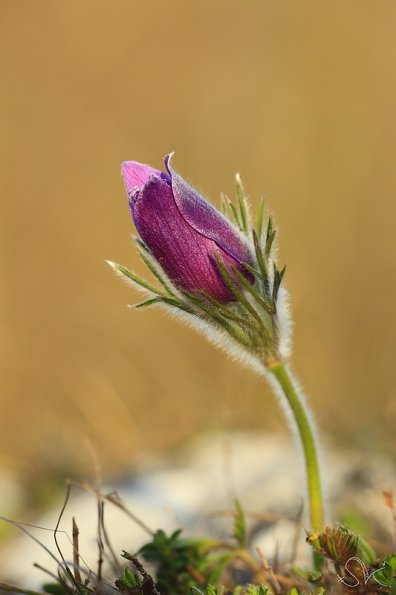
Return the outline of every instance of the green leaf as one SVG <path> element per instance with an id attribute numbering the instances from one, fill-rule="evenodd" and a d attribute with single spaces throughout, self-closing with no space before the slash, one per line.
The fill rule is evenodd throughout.
<path id="1" fill-rule="evenodd" d="M 281 271 L 278 270 L 275 264 L 274 265 L 274 278 L 273 285 L 272 300 L 275 307 L 277 302 L 280 287 L 281 285 L 282 280 L 286 270 L 286 264 Z"/>
<path id="2" fill-rule="evenodd" d="M 234 323 L 234 320 L 230 318 L 226 319 L 221 311 L 214 307 L 209 306 L 197 297 L 192 294 L 186 294 L 196 307 L 218 324 L 238 342 L 250 348 L 252 344 L 252 338 L 239 323 Z"/>
<path id="3" fill-rule="evenodd" d="M 209 584 L 207 588 L 207 590 L 206 595 L 224 595 L 225 591 L 225 588 L 221 585 L 216 586 L 214 585 Z"/>
<path id="4" fill-rule="evenodd" d="M 368 542 L 359 535 L 357 547 L 357 556 L 361 558 L 363 562 L 369 565 L 374 564 L 377 559 L 375 552 L 372 547 L 368 543 Z"/>
<path id="5" fill-rule="evenodd" d="M 256 270 L 258 269 L 256 268 L 250 264 L 245 262 L 242 262 L 243 267 L 247 269 L 249 272 L 253 274 L 256 279 L 258 279 L 262 280 L 262 276 L 260 271 Z"/>
<path id="6" fill-rule="evenodd" d="M 234 518 L 233 535 L 240 547 L 245 547 L 246 543 L 246 525 L 244 512 L 241 505 L 240 501 L 236 498 L 235 503 Z"/>
<path id="7" fill-rule="evenodd" d="M 152 285 L 144 279 L 141 278 L 133 272 L 126 267 L 117 263 L 107 260 L 107 264 L 118 274 L 122 277 L 124 277 L 131 281 L 137 285 L 144 288 L 157 295 L 165 295 L 159 289 Z"/>
<path id="8" fill-rule="evenodd" d="M 265 252 L 266 258 L 268 259 L 270 255 L 274 239 L 276 234 L 276 230 L 272 230 L 269 236 L 266 241 Z"/>
<path id="9" fill-rule="evenodd" d="M 310 569 L 306 568 L 297 567 L 292 569 L 293 573 L 304 580 L 310 582 L 316 582 L 320 580 L 322 578 L 323 574 L 321 570 Z"/>
<path id="10" fill-rule="evenodd" d="M 255 231 L 253 231 L 253 238 L 256 256 L 263 282 L 264 290 L 265 295 L 267 299 L 270 299 L 270 294 L 269 283 L 268 272 L 264 256 L 261 248 L 260 241 Z"/>
<path id="11" fill-rule="evenodd" d="M 228 206 L 233 216 L 235 222 L 238 228 L 242 231 L 243 229 L 242 223 L 239 216 L 238 212 L 235 207 L 231 201 L 229 201 L 228 204 Z"/>
<path id="12" fill-rule="evenodd" d="M 240 218 L 241 224 L 241 230 L 246 233 L 248 232 L 248 216 L 246 202 L 247 204 L 247 198 L 242 183 L 239 173 L 234 177 L 236 178 L 237 194 L 238 201 L 239 205 Z"/>
<path id="13" fill-rule="evenodd" d="M 228 219 L 229 219 L 228 200 L 224 193 L 221 193 L 220 196 L 220 209 L 223 215 Z"/>
<path id="14" fill-rule="evenodd" d="M 244 591 L 245 595 L 270 595 L 270 592 L 268 588 L 261 585 L 248 585 L 246 590 Z"/>
<path id="15" fill-rule="evenodd" d="M 261 239 L 263 228 L 264 215 L 264 211 L 265 205 L 264 198 L 263 196 L 260 200 L 257 211 L 256 226 L 256 230 L 257 236 L 260 240 Z"/>
<path id="16" fill-rule="evenodd" d="M 156 587 L 160 593 L 186 593 L 190 592 L 190 587 L 198 583 L 189 571 L 189 568 L 199 569 L 203 561 L 207 556 L 207 552 L 202 550 L 202 545 L 207 545 L 207 540 L 191 539 L 186 539 L 181 537 L 181 530 L 179 529 L 168 536 L 163 530 L 158 530 L 153 536 L 151 541 L 143 546 L 139 552 L 144 558 L 154 564 L 156 577 Z"/>
<path id="17" fill-rule="evenodd" d="M 386 557 L 380 564 L 380 568 L 371 573 L 372 581 L 377 583 L 388 588 L 396 588 L 396 555 L 393 554 Z"/>
<path id="18" fill-rule="evenodd" d="M 215 253 L 214 257 L 218 267 L 220 273 L 224 281 L 230 290 L 234 295 L 238 301 L 257 322 L 262 329 L 265 328 L 262 320 L 260 316 L 250 303 L 236 284 L 231 277 L 220 258 Z"/>
<path id="19" fill-rule="evenodd" d="M 309 541 L 316 551 L 330 559 L 344 566 L 351 558 L 358 558 L 363 563 L 370 566 L 376 561 L 376 557 L 375 553 L 369 544 L 357 534 L 352 532 L 345 526 L 339 524 L 332 528 L 328 528 L 314 540 Z"/>
<path id="20" fill-rule="evenodd" d="M 228 564 L 234 560 L 236 556 L 236 550 L 223 554 L 220 554 L 219 556 L 208 559 L 208 564 L 212 565 L 212 569 L 208 576 L 208 580 L 210 583 L 214 583 L 218 581 Z"/>
<path id="21" fill-rule="evenodd" d="M 185 312 L 189 314 L 195 315 L 196 313 L 190 306 L 183 301 L 176 299 L 178 298 L 173 298 L 164 296 L 160 297 L 160 301 L 168 305 L 172 306 Z"/>
<path id="22" fill-rule="evenodd" d="M 172 289 L 171 285 L 167 282 L 165 274 L 161 271 L 149 252 L 145 246 L 143 249 L 140 243 L 138 245 L 138 252 L 140 256 L 146 265 L 152 273 L 164 288 L 167 294 L 174 297 L 176 295 Z"/>
<path id="23" fill-rule="evenodd" d="M 161 303 L 162 300 L 159 298 L 155 297 L 133 305 L 133 307 L 137 309 L 140 308 L 146 307 L 152 305 L 152 304 Z"/>
<path id="24" fill-rule="evenodd" d="M 124 573 L 123 576 L 119 578 L 116 582 L 116 586 L 131 587 L 140 586 L 142 581 L 137 578 L 129 566 L 124 569 Z"/>
<path id="25" fill-rule="evenodd" d="M 225 317 L 236 322 L 245 326 L 255 332 L 260 332 L 257 326 L 249 320 L 238 315 L 228 307 L 223 304 L 205 292 L 199 292 L 199 296 L 200 295 L 215 308 Z M 188 294 L 189 296 L 194 297 L 192 294 Z"/>
<path id="26" fill-rule="evenodd" d="M 274 314 L 274 310 L 272 306 L 265 301 L 265 300 L 258 292 L 254 287 L 254 286 L 249 283 L 244 276 L 239 270 L 233 267 L 232 271 L 243 286 L 253 297 L 257 302 L 270 316 Z"/>
<path id="27" fill-rule="evenodd" d="M 266 236 L 266 243 L 267 243 L 272 233 L 273 229 L 273 223 L 272 218 L 273 217 L 269 216 L 267 225 Z"/>

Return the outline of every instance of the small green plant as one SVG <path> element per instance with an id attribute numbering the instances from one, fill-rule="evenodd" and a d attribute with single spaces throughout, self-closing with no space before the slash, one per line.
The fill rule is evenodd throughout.
<path id="1" fill-rule="evenodd" d="M 316 569 L 296 567 L 289 564 L 271 566 L 259 548 L 253 553 L 250 546 L 250 530 L 249 517 L 238 500 L 234 503 L 233 518 L 228 538 L 221 540 L 209 537 L 195 538 L 185 537 L 180 529 L 168 534 L 161 529 L 153 533 L 123 505 L 117 494 L 103 495 L 96 489 L 84 483 L 83 488 L 96 495 L 98 502 L 98 535 L 99 555 L 96 569 L 88 568 L 80 555 L 77 523 L 73 520 L 73 563 L 67 562 L 61 550 L 57 544 L 59 558 L 43 545 L 47 552 L 58 564 L 58 574 L 49 573 L 53 580 L 44 584 L 40 592 L 0 583 L 0 592 L 24 593 L 28 595 L 83 595 L 121 593 L 128 595 L 325 595 L 374 593 L 396 595 L 396 555 L 392 553 L 380 558 L 363 538 L 343 525 L 329 527 L 319 534 L 308 534 L 307 541 L 322 561 L 321 568 Z M 125 551 L 118 557 L 113 551 L 105 524 L 104 502 L 117 506 L 149 533 L 148 541 L 134 555 Z M 387 493 L 387 506 L 394 506 L 393 498 Z M 59 523 L 68 500 L 70 487 L 59 519 Z M 299 522 L 296 518 L 296 531 L 299 531 Z M 28 529 L 19 527 L 29 535 Z"/>

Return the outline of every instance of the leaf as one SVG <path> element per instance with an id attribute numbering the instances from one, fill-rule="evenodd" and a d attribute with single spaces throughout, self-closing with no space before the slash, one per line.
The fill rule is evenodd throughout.
<path id="1" fill-rule="evenodd" d="M 294 574 L 306 581 L 311 582 L 316 582 L 320 581 L 323 575 L 322 571 L 313 569 L 297 567 L 292 569 L 293 573 Z"/>
<path id="2" fill-rule="evenodd" d="M 270 255 L 274 239 L 276 234 L 276 230 L 272 230 L 269 236 L 266 241 L 265 252 L 266 258 L 268 259 Z"/>
<path id="3" fill-rule="evenodd" d="M 196 315 L 196 313 L 191 307 L 183 301 L 176 299 L 178 298 L 173 298 L 164 296 L 159 298 L 161 302 L 179 309 L 189 314 Z"/>
<path id="4" fill-rule="evenodd" d="M 266 236 L 266 243 L 267 243 L 271 234 L 273 230 L 273 225 L 272 218 L 273 217 L 269 216 L 267 225 Z"/>
<path id="5" fill-rule="evenodd" d="M 152 305 L 152 304 L 161 303 L 162 300 L 159 298 L 155 297 L 133 305 L 132 307 L 137 308 L 135 309 L 146 307 Z"/>
<path id="6" fill-rule="evenodd" d="M 239 316 L 228 307 L 218 301 L 207 293 L 203 291 L 198 293 L 215 308 L 226 318 L 243 325 L 255 332 L 259 332 L 259 329 L 249 320 L 240 316 Z M 192 298 L 195 298 L 191 294 L 187 294 Z"/>
<path id="7" fill-rule="evenodd" d="M 231 277 L 220 258 L 215 253 L 214 258 L 216 263 L 219 271 L 223 279 L 227 286 L 234 295 L 238 301 L 257 322 L 262 329 L 265 328 L 262 320 L 260 316 L 250 303 L 236 284 Z"/>
<path id="8" fill-rule="evenodd" d="M 240 502 L 237 498 L 235 501 L 234 521 L 233 532 L 233 536 L 236 540 L 240 547 L 245 547 L 246 543 L 246 525 L 244 512 Z"/>
<path id="9" fill-rule="evenodd" d="M 233 216 L 235 222 L 238 228 L 242 231 L 243 231 L 243 225 L 240 219 L 238 212 L 235 207 L 231 201 L 229 201 L 228 204 L 228 206 Z"/>
<path id="10" fill-rule="evenodd" d="M 239 270 L 233 267 L 232 271 L 243 286 L 253 297 L 257 302 L 270 316 L 275 313 L 273 307 L 269 304 L 263 298 L 254 287 L 250 284 Z"/>
<path id="11" fill-rule="evenodd" d="M 242 183 L 239 173 L 237 173 L 235 177 L 236 181 L 237 191 L 237 195 L 239 206 L 241 226 L 241 230 L 246 233 L 248 232 L 248 215 L 246 201 L 247 203 L 247 198 Z"/>
<path id="12" fill-rule="evenodd" d="M 153 259 L 151 255 L 148 251 L 146 247 L 142 248 L 140 244 L 138 244 L 138 252 L 140 256 L 146 265 L 152 273 L 164 288 L 167 294 L 171 296 L 176 296 L 171 286 L 167 281 L 165 273 L 162 272 L 157 264 Z"/>
<path id="13" fill-rule="evenodd" d="M 250 264 L 245 262 L 242 262 L 243 267 L 247 269 L 249 272 L 253 274 L 256 279 L 258 279 L 262 280 L 262 276 L 260 271 L 256 270 L 258 269 L 256 268 Z"/>
<path id="14" fill-rule="evenodd" d="M 159 289 L 152 285 L 144 279 L 141 278 L 133 272 L 126 267 L 109 260 L 106 260 L 107 264 L 113 269 L 115 273 L 122 277 L 124 277 L 130 281 L 143 288 L 157 295 L 165 295 Z"/>
<path id="15" fill-rule="evenodd" d="M 223 215 L 228 219 L 229 219 L 229 215 L 228 202 L 229 202 L 225 194 L 221 192 L 220 197 L 220 209 Z"/>
<path id="16" fill-rule="evenodd" d="M 282 280 L 286 270 L 286 264 L 281 271 L 278 270 L 275 264 L 274 265 L 274 279 L 273 283 L 272 300 L 275 307 L 277 302 L 280 287 Z"/>
<path id="17" fill-rule="evenodd" d="M 270 595 L 270 592 L 268 588 L 261 585 L 248 585 L 246 591 L 244 591 L 245 595 Z"/>
<path id="18" fill-rule="evenodd" d="M 230 336 L 240 343 L 247 347 L 251 347 L 253 338 L 245 331 L 240 322 L 235 322 L 231 317 L 225 318 L 223 313 L 214 307 L 210 307 L 197 297 L 192 294 L 186 294 L 196 307 L 209 317 L 223 329 L 230 334 Z"/>
<path id="19" fill-rule="evenodd" d="M 129 567 L 125 567 L 123 576 L 115 581 L 115 585 L 121 590 L 125 590 L 125 588 L 129 588 L 139 586 L 141 585 L 141 581 L 138 578 Z"/>
<path id="20" fill-rule="evenodd" d="M 270 297 L 270 292 L 269 285 L 268 272 L 266 264 L 263 253 L 261 248 L 260 241 L 255 231 L 253 231 L 253 238 L 256 256 L 263 282 L 264 287 L 264 291 L 268 300 Z"/>
<path id="21" fill-rule="evenodd" d="M 206 595 L 224 595 L 225 591 L 225 588 L 221 585 L 216 586 L 214 585 L 209 584 L 207 588 Z"/>
<path id="22" fill-rule="evenodd" d="M 388 588 L 396 588 L 396 555 L 393 554 L 386 557 L 380 564 L 380 568 L 371 573 L 372 581 L 379 583 L 379 584 Z"/>
<path id="23" fill-rule="evenodd" d="M 263 229 L 264 211 L 265 205 L 264 198 L 263 196 L 260 200 L 257 211 L 256 226 L 256 230 L 257 236 L 260 240 L 261 238 Z"/>
<path id="24" fill-rule="evenodd" d="M 358 558 L 363 563 L 369 565 L 373 564 L 376 559 L 375 552 L 367 542 L 357 534 L 352 532 L 346 527 L 342 525 L 338 525 L 335 527 L 326 529 L 321 535 L 317 536 L 315 540 L 308 540 L 315 548 L 318 552 L 343 566 L 351 559 Z M 317 546 L 318 542 L 320 545 L 320 550 Z"/>

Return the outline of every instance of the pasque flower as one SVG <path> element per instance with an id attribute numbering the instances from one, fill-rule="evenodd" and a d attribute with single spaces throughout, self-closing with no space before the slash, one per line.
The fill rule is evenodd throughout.
<path id="1" fill-rule="evenodd" d="M 252 264 L 252 254 L 246 242 L 226 218 L 211 205 L 179 175 L 172 169 L 169 156 L 165 158 L 166 173 L 134 161 L 127 161 L 122 164 L 122 172 L 132 214 L 136 228 L 142 240 L 175 286 L 192 293 L 197 292 L 204 292 L 219 301 L 225 303 L 236 300 L 234 295 L 221 276 L 216 259 L 220 259 L 225 268 L 232 273 L 234 267 L 248 279 L 253 282 L 253 277 L 242 263 Z"/>
<path id="2" fill-rule="evenodd" d="M 165 160 L 165 173 L 135 161 L 123 162 L 122 171 L 133 218 L 140 238 L 135 238 L 139 254 L 158 283 L 142 278 L 125 266 L 108 261 L 115 272 L 143 292 L 147 298 L 134 306 L 139 308 L 157 305 L 202 332 L 211 340 L 234 356 L 253 366 L 255 370 L 266 374 L 280 395 L 289 417 L 294 422 L 305 457 L 311 528 L 317 533 L 323 529 L 324 516 L 315 429 L 303 396 L 286 363 L 289 353 L 289 311 L 287 305 L 287 293 L 283 286 L 284 268 L 278 269 L 274 252 L 275 229 L 270 215 L 264 225 L 264 202 L 260 202 L 254 229 L 250 220 L 247 196 L 237 175 L 237 204 L 223 196 L 223 215 L 215 209 L 194 189 L 172 170 L 169 155 Z"/>

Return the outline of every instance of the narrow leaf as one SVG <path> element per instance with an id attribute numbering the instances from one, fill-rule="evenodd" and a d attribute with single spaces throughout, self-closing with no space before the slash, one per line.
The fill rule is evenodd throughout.
<path id="1" fill-rule="evenodd" d="M 131 234 L 131 236 L 133 240 L 137 245 L 139 247 L 143 250 L 148 253 L 150 252 L 148 248 L 141 238 L 140 237 L 135 235 L 136 234 Z"/>
<path id="2" fill-rule="evenodd" d="M 196 314 L 194 310 L 190 307 L 185 302 L 181 301 L 176 298 L 172 298 L 167 296 L 161 296 L 160 300 L 162 302 L 179 309 L 187 313 L 192 314 Z"/>
<path id="3" fill-rule="evenodd" d="M 274 265 L 274 278 L 273 287 L 272 298 L 274 306 L 275 308 L 281 283 L 286 270 L 286 264 L 281 271 L 278 270 L 275 264 Z"/>
<path id="4" fill-rule="evenodd" d="M 266 233 L 266 241 L 268 241 L 269 237 L 271 234 L 273 229 L 273 225 L 272 218 L 273 217 L 269 216 L 268 221 Z"/>
<path id="5" fill-rule="evenodd" d="M 224 281 L 230 290 L 236 298 L 240 303 L 254 319 L 258 322 L 260 327 L 264 328 L 263 322 L 260 316 L 231 277 L 218 255 L 214 256 L 218 268 L 221 275 Z"/>
<path id="6" fill-rule="evenodd" d="M 269 258 L 271 251 L 271 250 L 276 233 L 276 230 L 272 230 L 267 239 L 265 249 L 265 254 L 267 259 Z"/>
<path id="7" fill-rule="evenodd" d="M 267 298 L 270 298 L 270 292 L 268 274 L 267 268 L 262 250 L 259 239 L 255 231 L 253 231 L 253 237 L 256 256 L 260 271 L 262 276 L 264 287 L 264 291 Z"/>
<path id="8" fill-rule="evenodd" d="M 156 297 L 154 298 L 149 299 L 137 304 L 134 304 L 133 307 L 137 309 L 140 308 L 146 307 L 156 303 L 160 303 L 161 301 L 161 299 Z"/>
<path id="9" fill-rule="evenodd" d="M 225 194 L 223 193 L 221 193 L 220 198 L 220 207 L 221 211 L 226 218 L 229 219 L 228 200 Z"/>
<path id="10" fill-rule="evenodd" d="M 171 287 L 168 283 L 165 277 L 155 264 L 152 258 L 150 253 L 138 246 L 138 252 L 144 262 L 149 269 L 170 296 L 175 296 L 174 292 Z"/>
<path id="11" fill-rule="evenodd" d="M 251 284 L 247 280 L 239 270 L 234 266 L 232 270 L 236 276 L 245 289 L 246 289 L 264 310 L 270 315 L 274 314 L 273 308 L 263 298 Z"/>
<path id="12" fill-rule="evenodd" d="M 218 301 L 211 296 L 205 292 L 200 292 L 200 294 L 216 308 L 220 311 L 223 316 L 238 323 L 246 326 L 250 329 L 256 332 L 260 332 L 259 331 L 258 327 L 249 320 L 241 317 Z"/>
<path id="13" fill-rule="evenodd" d="M 246 543 L 246 529 L 245 516 L 240 502 L 237 498 L 235 501 L 234 521 L 233 532 L 233 536 L 237 542 L 240 547 L 245 547 Z"/>
<path id="14" fill-rule="evenodd" d="M 240 263 L 250 272 L 254 275 L 254 277 L 262 280 L 262 276 L 261 272 L 257 270 L 258 269 L 248 263 L 244 262 Z"/>
<path id="15" fill-rule="evenodd" d="M 238 228 L 242 231 L 243 229 L 242 222 L 241 222 L 239 214 L 235 207 L 231 201 L 229 201 L 228 204 L 230 210 L 233 216 L 235 222 Z"/>
<path id="16" fill-rule="evenodd" d="M 114 261 L 106 260 L 107 264 L 113 269 L 115 273 L 122 277 L 124 277 L 131 281 L 137 285 L 144 288 L 157 295 L 163 295 L 159 289 L 152 285 L 144 279 L 141 278 L 124 266 L 113 262 Z"/>
<path id="17" fill-rule="evenodd" d="M 263 229 L 264 211 L 265 204 L 263 196 L 260 200 L 258 207 L 257 213 L 256 226 L 256 232 L 259 239 L 261 239 Z"/>
<path id="18" fill-rule="evenodd" d="M 226 320 L 223 315 L 214 308 L 209 307 L 200 299 L 190 294 L 188 294 L 191 300 L 197 308 L 201 310 L 217 323 L 226 331 L 238 342 L 250 348 L 254 342 L 250 336 L 239 324 L 232 324 L 233 321 Z"/>
<path id="19" fill-rule="evenodd" d="M 240 212 L 241 228 L 246 234 L 248 231 L 248 217 L 246 201 L 247 200 L 246 196 L 239 173 L 237 173 L 235 177 L 236 181 L 237 189 L 237 194 Z"/>

